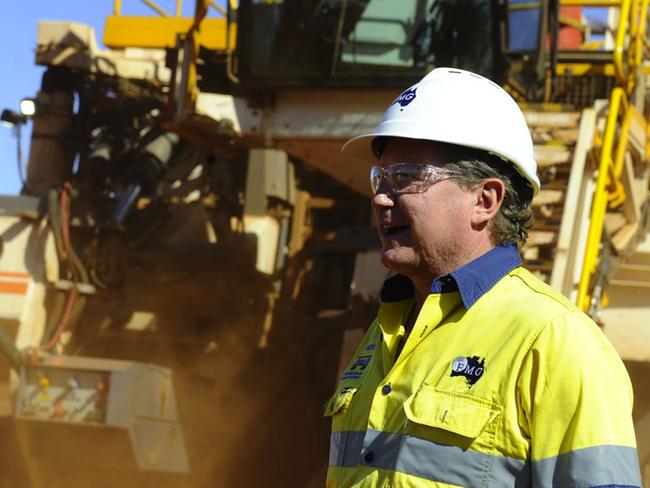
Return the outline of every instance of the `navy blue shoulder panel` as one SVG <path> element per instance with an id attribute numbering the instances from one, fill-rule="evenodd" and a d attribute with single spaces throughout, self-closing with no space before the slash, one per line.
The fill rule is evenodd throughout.
<path id="1" fill-rule="evenodd" d="M 508 243 L 496 247 L 462 267 L 449 274 L 457 284 L 464 305 L 467 310 L 499 281 L 511 271 L 521 265 L 521 258 L 514 244 Z M 431 292 L 444 292 L 444 280 L 449 277 L 442 277 L 433 281 Z"/>
<path id="2" fill-rule="evenodd" d="M 431 285 L 430 293 L 437 294 L 459 291 L 464 305 L 468 309 L 500 280 L 515 268 L 521 265 L 521 259 L 515 245 L 508 243 L 496 247 L 462 267 L 444 276 L 434 279 Z M 414 297 L 414 288 L 410 279 L 403 275 L 397 274 L 385 280 L 380 297 L 382 302 L 394 302 Z"/>

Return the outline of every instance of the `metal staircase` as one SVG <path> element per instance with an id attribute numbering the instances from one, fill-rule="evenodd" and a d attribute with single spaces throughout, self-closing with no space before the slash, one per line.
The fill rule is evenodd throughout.
<path id="1" fill-rule="evenodd" d="M 574 110 L 564 110 L 561 106 L 547 104 L 525 108 L 525 115 L 532 134 L 542 189 L 533 201 L 534 225 L 530 231 L 528 240 L 523 250 L 523 257 L 525 266 L 549 283 L 553 270 L 553 266 L 567 194 L 567 190 L 579 131 L 578 127 L 581 113 Z"/>
<path id="2" fill-rule="evenodd" d="M 607 6 L 619 8 L 618 26 L 609 64 L 592 66 L 587 50 L 582 65 L 600 70 L 600 77 L 608 78 L 616 84 L 605 100 L 595 100 L 594 105 L 581 111 L 556 105 L 543 105 L 524 108 L 533 137 L 543 189 L 533 202 L 536 223 L 530 233 L 529 241 L 523 252 L 526 265 L 602 324 L 619 316 L 602 310 L 607 307 L 615 309 L 619 306 L 617 300 L 626 294 L 618 292 L 618 288 L 637 289 L 650 288 L 650 270 L 644 257 L 643 245 L 648 229 L 648 187 L 650 179 L 647 152 L 648 125 L 647 121 L 645 60 L 648 56 L 646 33 L 648 0 L 624 0 L 619 2 L 608 2 Z M 560 5 L 603 6 L 600 2 L 562 0 Z M 569 71 L 579 68 L 577 64 L 561 68 Z"/>
<path id="3" fill-rule="evenodd" d="M 523 251 L 524 265 L 580 306 L 581 287 L 587 292 L 581 306 L 598 322 L 624 359 L 649 361 L 650 328 L 645 325 L 650 309 L 650 239 L 648 235 L 648 190 L 650 171 L 645 154 L 647 130 L 644 118 L 631 105 L 621 110 L 622 103 L 602 100 L 580 112 L 553 105 L 526 107 L 525 113 L 534 141 L 542 189 L 533 202 L 535 221 Z M 595 263 L 585 262 L 589 252 L 597 257 Z M 587 266 L 594 266 L 589 273 L 585 273 Z M 607 173 L 603 176 L 603 164 Z"/>

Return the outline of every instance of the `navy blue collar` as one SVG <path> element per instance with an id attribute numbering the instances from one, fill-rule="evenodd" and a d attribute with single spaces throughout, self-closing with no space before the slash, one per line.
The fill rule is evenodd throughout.
<path id="1" fill-rule="evenodd" d="M 458 290 L 464 305 L 467 310 L 502 278 L 515 268 L 521 265 L 521 259 L 515 244 L 509 243 L 496 247 L 462 267 L 444 276 L 434 279 L 431 286 L 430 293 L 435 294 L 446 293 Z M 381 302 L 388 302 L 397 301 L 412 297 L 414 293 L 413 285 L 409 279 L 402 275 L 396 275 L 385 281 L 381 294 Z"/>

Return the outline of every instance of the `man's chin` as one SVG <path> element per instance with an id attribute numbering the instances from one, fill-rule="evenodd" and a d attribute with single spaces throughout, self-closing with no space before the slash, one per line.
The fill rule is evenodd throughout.
<path id="1" fill-rule="evenodd" d="M 383 266 L 392 271 L 402 274 L 408 274 L 408 270 L 413 268 L 414 264 L 413 256 L 409 256 L 405 249 L 400 249 L 390 248 L 388 249 L 384 249 L 381 255 L 381 262 Z"/>
<path id="2" fill-rule="evenodd" d="M 384 249 L 405 247 L 410 248 L 411 246 L 411 238 L 410 229 L 406 227 L 399 232 L 395 232 L 389 235 L 384 235 L 381 239 Z"/>

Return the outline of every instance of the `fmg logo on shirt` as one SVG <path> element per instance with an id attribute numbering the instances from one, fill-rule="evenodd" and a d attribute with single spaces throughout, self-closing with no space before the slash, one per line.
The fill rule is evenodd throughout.
<path id="1" fill-rule="evenodd" d="M 470 387 L 478 381 L 485 371 L 484 362 L 484 358 L 479 358 L 479 356 L 473 356 L 469 357 L 459 356 L 454 359 L 451 365 L 451 377 L 458 376 L 462 376 L 466 378 L 467 383 Z"/>

